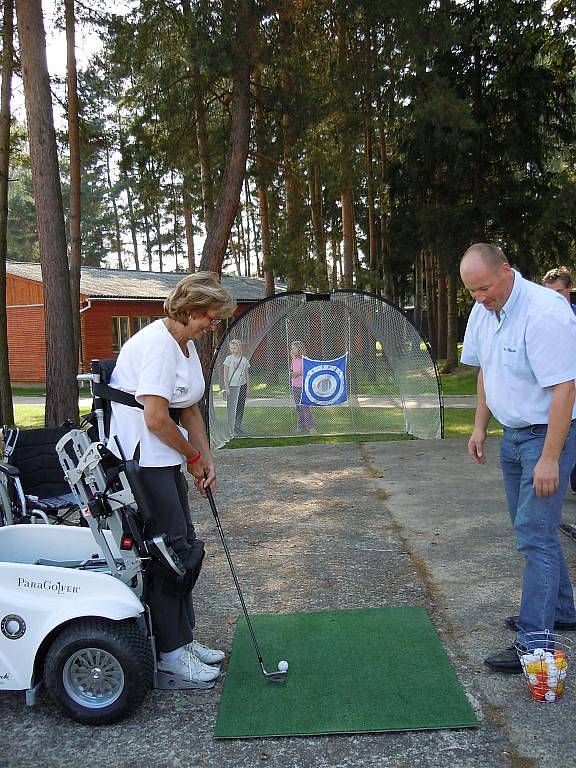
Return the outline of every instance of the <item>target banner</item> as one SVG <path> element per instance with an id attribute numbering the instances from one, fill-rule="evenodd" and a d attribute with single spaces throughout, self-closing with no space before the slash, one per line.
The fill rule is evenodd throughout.
<path id="1" fill-rule="evenodd" d="M 300 404 L 314 406 L 330 406 L 342 404 L 347 402 L 346 368 L 347 360 L 347 353 L 337 359 L 325 361 L 315 360 L 303 356 L 303 383 Z"/>

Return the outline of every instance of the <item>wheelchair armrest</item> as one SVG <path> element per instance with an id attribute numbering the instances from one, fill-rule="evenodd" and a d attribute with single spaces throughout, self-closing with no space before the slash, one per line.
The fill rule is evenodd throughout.
<path id="1" fill-rule="evenodd" d="M 16 467 L 4 461 L 0 461 L 0 472 L 10 477 L 20 477 L 20 470 Z"/>

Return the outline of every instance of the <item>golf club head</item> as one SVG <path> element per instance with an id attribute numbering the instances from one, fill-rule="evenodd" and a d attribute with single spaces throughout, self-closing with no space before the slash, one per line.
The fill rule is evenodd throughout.
<path id="1" fill-rule="evenodd" d="M 268 682 L 275 683 L 284 683 L 288 674 L 288 670 L 283 671 L 277 670 L 273 672 L 267 672 L 263 665 L 261 663 L 261 670 L 263 675 Z"/>

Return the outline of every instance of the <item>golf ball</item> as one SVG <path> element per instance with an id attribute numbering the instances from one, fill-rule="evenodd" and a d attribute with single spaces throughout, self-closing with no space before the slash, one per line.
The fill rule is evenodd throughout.
<path id="1" fill-rule="evenodd" d="M 281 660 L 278 664 L 278 671 L 282 672 L 286 672 L 288 669 L 288 662 L 284 660 Z"/>

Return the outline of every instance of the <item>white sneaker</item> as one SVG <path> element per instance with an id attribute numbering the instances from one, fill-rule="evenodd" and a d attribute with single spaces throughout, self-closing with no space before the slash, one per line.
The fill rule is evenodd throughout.
<path id="1" fill-rule="evenodd" d="M 202 662 L 199 658 L 185 649 L 176 660 L 158 660 L 158 671 L 166 672 L 176 675 L 186 681 L 196 683 L 206 683 L 214 680 L 220 675 L 220 669 L 208 666 Z"/>
<path id="2" fill-rule="evenodd" d="M 202 663 L 209 665 L 221 663 L 225 658 L 225 654 L 222 650 L 211 649 L 200 643 L 194 641 L 187 646 L 188 651 L 197 657 Z"/>

